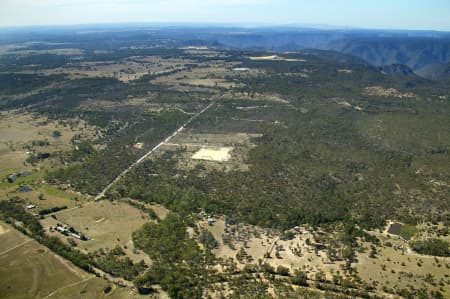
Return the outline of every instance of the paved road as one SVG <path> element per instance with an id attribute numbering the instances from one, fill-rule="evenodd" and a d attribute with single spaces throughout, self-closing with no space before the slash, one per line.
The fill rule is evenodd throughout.
<path id="1" fill-rule="evenodd" d="M 195 114 L 189 119 L 178 129 L 169 136 L 163 141 L 158 144 L 149 151 L 116 177 L 109 185 L 104 188 L 102 192 L 97 195 L 95 199 L 96 201 L 102 199 L 105 195 L 108 190 L 125 176 L 127 173 L 140 164 L 145 160 L 159 148 L 167 143 L 186 128 L 191 122 L 206 111 L 213 106 L 214 102 L 212 102 L 200 111 Z"/>

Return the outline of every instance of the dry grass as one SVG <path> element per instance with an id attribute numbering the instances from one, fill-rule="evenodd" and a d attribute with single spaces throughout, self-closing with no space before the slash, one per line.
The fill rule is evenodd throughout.
<path id="1" fill-rule="evenodd" d="M 407 93 L 402 93 L 397 90 L 393 88 L 385 89 L 384 87 L 378 86 L 369 86 L 371 87 L 366 87 L 364 91 L 364 94 L 370 96 L 393 97 L 398 98 L 414 98 L 417 96 L 414 94 L 409 92 Z"/>
<path id="2" fill-rule="evenodd" d="M 280 266 L 288 267 L 292 274 L 294 270 L 300 268 L 310 275 L 323 270 L 328 278 L 332 279 L 332 273 L 336 273 L 345 262 L 340 262 L 330 263 L 328 259 L 325 251 L 320 251 L 317 255 L 311 246 L 306 245 L 306 239 L 314 240 L 312 233 L 303 227 L 296 235 L 294 239 L 284 241 L 279 238 L 281 233 L 249 225 L 227 226 L 228 234 L 232 239 L 233 249 L 228 245 L 224 244 L 223 238 L 226 230 L 226 226 L 223 219 L 219 219 L 210 227 L 206 221 L 200 221 L 199 226 L 205 228 L 212 233 L 219 244 L 218 248 L 214 250 L 215 255 L 224 259 L 233 258 L 237 263 L 239 268 L 243 268 L 248 264 L 255 264 L 260 260 L 264 261 L 276 268 Z M 245 260 L 240 262 L 236 259 L 236 255 L 242 247 L 251 258 L 249 261 Z M 276 247 L 281 249 L 277 258 L 276 254 Z M 270 258 L 266 258 L 266 253 L 270 253 Z M 301 254 L 296 253 L 300 249 Z"/>
<path id="3" fill-rule="evenodd" d="M 155 56 L 150 57 L 132 57 L 118 61 L 92 62 L 83 62 L 79 65 L 75 67 L 69 67 L 49 69 L 37 73 L 45 75 L 56 74 L 69 74 L 69 79 L 105 77 L 112 77 L 124 82 L 127 82 L 138 79 L 147 74 L 162 74 L 176 70 L 184 69 L 186 64 L 192 62 L 185 59 L 173 59 L 175 58 L 165 59 Z"/>
<path id="4" fill-rule="evenodd" d="M 34 187 L 32 192 L 23 193 L 17 192 L 18 185 L 14 185 L 12 186 L 8 186 L 9 188 L 5 190 L 4 188 L 0 188 L 0 195 L 6 194 L 3 198 L 12 198 L 17 196 L 24 199 L 27 205 L 32 204 L 37 207 L 29 212 L 36 213 L 41 210 L 55 207 L 68 206 L 66 207 L 71 208 L 79 205 L 87 200 L 83 195 L 79 194 L 72 194 L 62 191 L 46 186 L 40 186 Z M 39 197 L 42 193 L 44 200 L 40 200 Z M 75 197 L 78 200 L 74 200 Z"/>
<path id="5" fill-rule="evenodd" d="M 55 255 L 45 247 L 35 241 L 28 238 L 11 228 L 8 228 L 9 232 L 0 235 L 0 244 L 7 243 L 10 249 L 5 253 L 5 247 L 3 244 L 2 253 L 0 256 L 0 288 L 5 298 L 41 298 L 62 286 L 68 285 L 82 280 L 90 276 L 68 262 Z M 5 226 L 5 223 L 0 225 Z"/>
<path id="6" fill-rule="evenodd" d="M 229 89 L 242 86 L 241 84 L 237 84 L 226 80 L 226 76 L 235 76 L 238 74 L 232 70 L 236 65 L 238 63 L 232 62 L 215 61 L 217 62 L 200 63 L 197 68 L 186 70 L 173 74 L 158 78 L 154 82 L 158 84 L 166 85 L 178 89 L 185 89 L 186 87 L 193 88 L 206 88 L 210 89 L 219 88 L 224 88 Z"/>
<path id="7" fill-rule="evenodd" d="M 0 298 L 98 298 L 140 298 L 136 293 L 129 288 L 119 288 L 110 283 L 85 272 L 77 268 L 69 262 L 54 254 L 50 250 L 20 233 L 8 225 L 0 222 L 0 246 Z M 112 287 L 112 291 L 106 296 L 103 291 L 108 286 Z"/>
<path id="8" fill-rule="evenodd" d="M 126 203 L 121 202 L 99 201 L 97 202 L 91 202 L 84 205 L 80 208 L 61 212 L 57 214 L 57 220 L 49 217 L 41 221 L 42 225 L 50 235 L 54 235 L 60 237 L 65 241 L 66 237 L 57 232 L 49 232 L 49 227 L 54 226 L 58 223 L 63 223 L 72 226 L 78 231 L 88 236 L 91 239 L 87 241 L 76 241 L 80 249 L 89 252 L 93 252 L 101 248 L 106 249 L 112 249 L 118 245 L 124 248 L 128 256 L 135 261 L 143 260 L 150 264 L 149 258 L 145 255 L 137 252 L 133 250 L 132 233 L 140 228 L 145 223 L 150 221 L 148 215 Z"/>
<path id="9" fill-rule="evenodd" d="M 361 278 L 368 283 L 376 284 L 377 289 L 381 291 L 383 286 L 396 290 L 407 288 L 411 285 L 417 288 L 423 287 L 428 290 L 439 290 L 440 286 L 439 283 L 441 279 L 445 282 L 442 286 L 444 293 L 446 299 L 450 294 L 450 287 L 448 279 L 445 275 L 449 273 L 450 262 L 450 258 L 443 258 L 428 256 L 422 256 L 410 251 L 406 243 L 400 237 L 387 235 L 378 231 L 375 235 L 383 241 L 383 244 L 390 242 L 393 246 L 380 246 L 376 258 L 369 258 L 369 250 L 358 254 L 358 262 L 355 266 Z M 424 278 L 427 275 L 432 275 L 436 285 L 426 282 Z M 368 247 L 371 245 L 364 242 L 364 246 Z"/>
<path id="10" fill-rule="evenodd" d="M 27 147 L 32 145 L 33 141 L 41 140 L 42 141 L 47 140 L 51 145 L 43 147 L 36 147 L 37 150 L 51 153 L 57 151 L 69 150 L 71 147 L 70 140 L 75 134 L 79 134 L 86 139 L 92 139 L 95 131 L 95 127 L 87 126 L 85 122 L 75 119 L 71 121 L 72 125 L 64 125 L 49 119 L 18 111 L 8 111 L 0 113 L 0 167 L 2 174 L 20 170 L 24 170 L 24 162 L 29 156 Z M 55 130 L 60 132 L 61 136 L 56 138 L 52 135 Z M 30 169 L 30 167 L 25 167 L 25 169 Z"/>

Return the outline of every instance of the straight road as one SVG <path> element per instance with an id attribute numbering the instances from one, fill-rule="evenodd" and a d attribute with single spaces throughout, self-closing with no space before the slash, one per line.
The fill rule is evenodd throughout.
<path id="1" fill-rule="evenodd" d="M 209 109 L 213 106 L 214 102 L 212 102 L 200 111 L 196 113 L 190 118 L 178 129 L 169 136 L 164 140 L 151 149 L 151 150 L 141 157 L 135 162 L 121 173 L 107 186 L 103 189 L 101 193 L 98 194 L 95 198 L 96 201 L 101 199 L 105 196 L 106 192 L 110 189 L 127 174 L 131 170 L 136 167 L 144 161 L 151 155 L 159 148 L 167 143 L 171 140 L 186 128 L 191 122 Z"/>

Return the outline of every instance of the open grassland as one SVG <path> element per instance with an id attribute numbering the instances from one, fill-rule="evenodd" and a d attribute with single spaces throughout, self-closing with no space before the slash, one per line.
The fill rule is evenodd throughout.
<path id="1" fill-rule="evenodd" d="M 47 248 L 20 233 L 5 223 L 0 222 L 0 278 L 0 298 L 121 298 L 141 298 L 134 291 L 129 288 L 120 288 L 109 282 L 84 272 L 73 265 L 69 262 L 54 254 Z M 109 286 L 112 289 L 107 294 L 103 291 Z"/>
<path id="2" fill-rule="evenodd" d="M 62 74 L 67 75 L 71 79 L 108 77 L 115 78 L 123 82 L 128 82 L 142 78 L 145 75 L 161 75 L 179 70 L 185 69 L 185 64 L 191 63 L 191 61 L 183 59 L 165 59 L 155 56 L 151 56 L 149 57 L 132 57 L 118 61 L 82 62 L 78 65 L 74 67 L 62 67 L 44 70 L 37 72 L 37 74 L 48 75 Z"/>
<path id="3" fill-rule="evenodd" d="M 0 55 L 16 55 L 23 56 L 41 54 L 69 55 L 81 55 L 85 52 L 83 50 L 75 48 L 71 48 L 63 43 L 38 42 L 23 42 L 25 43 L 16 44 L 0 45 Z M 33 49 L 26 49 L 35 45 L 45 45 L 49 46 L 54 46 L 58 45 L 61 46 L 54 49 L 45 49 L 41 50 Z"/>
<path id="4" fill-rule="evenodd" d="M 46 298 L 51 299 L 99 299 L 103 298 L 120 299 L 125 299 L 146 298 L 146 296 L 139 295 L 136 291 L 126 287 L 119 287 L 115 286 L 108 282 L 99 278 L 92 278 L 94 279 L 84 280 L 71 285 L 66 286 L 55 291 L 48 295 Z M 106 294 L 104 290 L 108 287 L 112 287 L 111 291 Z"/>
<path id="5" fill-rule="evenodd" d="M 450 258 L 421 255 L 414 252 L 409 248 L 409 244 L 404 240 L 401 237 L 375 231 L 370 233 L 379 238 L 382 242 L 381 246 L 377 247 L 376 254 L 370 254 L 370 243 L 362 243 L 366 250 L 358 254 L 357 258 L 358 262 L 354 266 L 361 278 L 367 283 L 380 291 L 385 290 L 394 290 L 407 289 L 411 286 L 428 290 L 440 290 L 446 299 L 450 294 Z"/>
<path id="6" fill-rule="evenodd" d="M 158 78 L 152 81 L 152 83 L 170 86 L 177 89 L 196 88 L 200 87 L 201 88 L 212 89 L 216 88 L 229 89 L 241 87 L 244 85 L 240 84 L 236 84 L 228 79 L 241 75 L 232 69 L 239 63 L 235 62 L 213 61 L 215 62 L 206 62 L 197 64 L 197 67 L 184 70 L 177 73 Z"/>
<path id="7" fill-rule="evenodd" d="M 143 259 L 146 263 L 151 263 L 147 256 L 134 250 L 131 233 L 138 229 L 145 223 L 150 221 L 149 215 L 132 206 L 123 202 L 98 201 L 88 203 L 79 208 L 60 212 L 56 214 L 56 219 L 49 217 L 41 221 L 48 234 L 58 236 L 64 240 L 67 238 L 58 232 L 49 232 L 49 226 L 55 227 L 57 223 L 73 226 L 79 232 L 91 238 L 86 241 L 82 241 L 76 240 L 79 248 L 90 253 L 100 249 L 112 249 L 118 246 L 124 248 L 127 255 L 134 261 L 139 261 Z"/>
<path id="8" fill-rule="evenodd" d="M 92 139 L 96 129 L 87 125 L 84 121 L 78 120 L 60 121 L 60 122 L 30 113 L 15 110 L 0 113 L 0 175 L 5 175 L 11 172 L 31 169 L 31 166 L 26 164 L 26 160 L 35 153 L 39 152 L 54 153 L 60 151 L 70 150 L 72 148 L 71 141 L 76 134 L 80 139 Z"/>
<path id="9" fill-rule="evenodd" d="M 38 171 L 34 170 L 27 176 L 18 178 L 15 182 L 11 183 L 4 181 L 0 182 L 0 200 L 5 200 L 17 197 L 24 199 L 27 205 L 31 204 L 37 207 L 29 211 L 37 214 L 42 210 L 57 207 L 62 207 L 73 208 L 88 201 L 88 197 L 85 195 L 78 192 L 69 191 L 65 191 L 49 185 L 44 182 L 44 171 Z M 22 186 L 30 187 L 33 190 L 29 192 L 19 192 Z M 10 174 L 10 172 L 5 172 L 4 177 Z M 22 170 L 28 168 L 20 168 Z"/>
<path id="10" fill-rule="evenodd" d="M 38 184 L 32 184 L 33 191 L 24 193 L 18 191 L 19 185 L 15 184 L 1 183 L 0 194 L 4 199 L 18 197 L 23 198 L 27 204 L 31 204 L 36 206 L 33 212 L 39 212 L 40 210 L 64 206 L 71 208 L 79 205 L 87 201 L 87 198 L 83 195 L 75 193 L 67 192 L 62 191 L 50 186 Z"/>
<path id="11" fill-rule="evenodd" d="M 61 287 L 69 285 L 84 280 L 90 276 L 68 262 L 55 255 L 46 248 L 25 236 L 3 223 L 0 223 L 3 229 L 8 231 L 0 235 L 0 244 L 2 244 L 0 259 L 0 277 L 3 277 L 0 281 L 0 297 L 5 298 L 42 298 Z"/>

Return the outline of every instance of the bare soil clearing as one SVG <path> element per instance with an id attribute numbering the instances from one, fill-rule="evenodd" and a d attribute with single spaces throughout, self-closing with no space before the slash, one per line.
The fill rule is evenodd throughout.
<path id="1" fill-rule="evenodd" d="M 295 269 L 300 268 L 309 275 L 313 275 L 320 271 L 324 271 L 328 278 L 332 279 L 332 274 L 339 270 L 346 262 L 330 262 L 325 251 L 320 251 L 316 253 L 311 245 L 307 245 L 307 238 L 313 243 L 314 238 L 312 233 L 305 228 L 301 228 L 293 240 L 281 240 L 279 232 L 272 231 L 249 225 L 242 225 L 234 226 L 226 225 L 222 218 L 216 220 L 213 226 L 204 221 L 200 222 L 199 226 L 204 228 L 211 232 L 220 245 L 213 251 L 215 255 L 223 259 L 233 259 L 238 263 L 238 267 L 242 269 L 249 264 L 255 264 L 259 260 L 265 261 L 276 269 L 279 266 L 287 267 L 292 274 Z M 244 259 L 238 260 L 237 255 L 242 248 L 246 251 L 246 255 Z"/>
<path id="2" fill-rule="evenodd" d="M 231 147 L 220 147 L 222 148 L 215 149 L 209 148 L 205 148 L 201 149 L 194 154 L 192 158 L 192 159 L 197 160 L 204 160 L 209 161 L 224 162 L 228 161 L 230 158 L 230 152 L 234 149 Z"/>
<path id="3" fill-rule="evenodd" d="M 396 89 L 392 88 L 387 89 L 383 87 L 379 86 L 369 86 L 371 87 L 366 87 L 364 91 L 364 94 L 370 96 L 393 97 L 398 98 L 414 98 L 417 96 L 416 95 L 410 92 L 404 93 L 402 93 Z"/>
<path id="4" fill-rule="evenodd" d="M 249 57 L 250 60 L 261 61 L 279 61 L 296 62 L 306 62 L 306 60 L 302 59 L 294 59 L 286 58 L 275 55 L 271 55 L 267 56 L 263 56 L 253 57 Z"/>
<path id="5" fill-rule="evenodd" d="M 181 169 L 192 169 L 201 164 L 206 167 L 206 171 L 214 169 L 228 171 L 234 169 L 239 169 L 243 171 L 248 170 L 248 166 L 245 161 L 249 150 L 255 146 L 251 141 L 252 138 L 256 138 L 262 136 L 258 134 L 238 133 L 221 134 L 197 133 L 195 129 L 189 129 L 184 132 L 173 139 L 171 143 L 167 143 L 156 155 L 160 155 L 165 151 L 177 148 L 183 150 L 177 154 L 178 166 Z"/>

